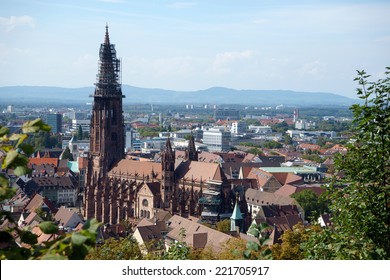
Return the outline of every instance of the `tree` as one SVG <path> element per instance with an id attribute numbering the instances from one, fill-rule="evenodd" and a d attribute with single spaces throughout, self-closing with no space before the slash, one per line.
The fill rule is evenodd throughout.
<path id="1" fill-rule="evenodd" d="M 290 145 L 294 143 L 293 142 L 291 136 L 287 133 L 285 133 L 283 137 L 284 137 L 284 142 L 286 145 Z"/>
<path id="2" fill-rule="evenodd" d="M 258 155 L 262 155 L 263 153 L 263 152 L 260 148 L 254 147 L 252 148 L 250 148 L 247 152 L 251 154 Z"/>
<path id="3" fill-rule="evenodd" d="M 289 125 L 284 121 L 280 123 L 278 123 L 271 125 L 271 129 L 276 132 L 283 133 L 284 133 L 289 129 Z"/>
<path id="4" fill-rule="evenodd" d="M 182 227 L 179 232 L 180 241 L 179 239 L 179 241 L 172 244 L 168 250 L 169 251 L 165 254 L 164 259 L 169 260 L 186 260 L 189 258 L 190 252 L 190 248 L 184 240 L 186 236 L 186 230 Z"/>
<path id="5" fill-rule="evenodd" d="M 280 260 L 297 260 L 304 259 L 304 251 L 301 246 L 301 244 L 307 241 L 313 231 L 316 232 L 322 231 L 319 225 L 314 225 L 309 227 L 305 227 L 301 222 L 293 226 L 292 230 L 289 229 L 284 232 L 281 238 L 282 242 L 281 244 L 277 244 L 273 245 L 272 249 L 272 253 L 273 259 Z"/>
<path id="6" fill-rule="evenodd" d="M 222 249 L 219 253 L 217 257 L 218 260 L 239 260 L 244 259 L 243 252 L 245 252 L 247 248 L 247 243 L 244 239 L 238 238 L 232 238 L 228 240 L 228 242 L 222 245 Z"/>
<path id="7" fill-rule="evenodd" d="M 246 249 L 243 253 L 244 259 L 270 259 L 272 256 L 272 251 L 266 243 L 269 238 L 269 234 L 270 226 L 265 223 L 258 224 L 260 225 L 252 224 L 248 231 L 251 235 L 257 238 L 258 242 L 250 241 L 246 244 Z"/>
<path id="8" fill-rule="evenodd" d="M 0 221 L 4 224 L 8 224 L 7 228 L 0 231 L 1 242 L 0 251 L 0 259 L 84 259 L 87 253 L 94 248 L 99 223 L 93 219 L 86 222 L 81 231 L 62 235 L 52 241 L 46 242 L 42 244 L 38 244 L 38 236 L 27 230 L 19 229 L 17 224 L 9 211 L 0 211 Z M 4 126 L 0 126 L 0 162 L 2 166 L 2 170 L 12 169 L 15 176 L 21 176 L 30 172 L 27 166 L 28 162 L 28 157 L 35 151 L 35 147 L 27 142 L 28 138 L 40 132 L 46 132 L 50 131 L 50 127 L 43 123 L 41 119 L 25 122 L 23 125 L 20 133 L 9 134 L 9 129 Z M 0 204 L 15 195 L 15 191 L 9 187 L 9 183 L 5 174 L 0 173 Z M 39 224 L 40 230 L 46 234 L 58 234 L 58 226 L 51 222 L 47 221 Z M 26 246 L 19 246 L 19 244 L 26 244 Z M 17 242 L 17 238 L 21 240 Z"/>
<path id="9" fill-rule="evenodd" d="M 327 207 L 326 202 L 322 195 L 318 197 L 312 190 L 303 190 L 303 191 L 292 194 L 291 197 L 295 199 L 304 210 L 306 219 L 310 222 L 316 221 L 318 219 L 319 215 L 327 211 Z"/>
<path id="10" fill-rule="evenodd" d="M 81 124 L 80 126 L 79 124 L 76 136 L 77 140 L 82 140 L 83 138 L 83 132 Z"/>
<path id="11" fill-rule="evenodd" d="M 283 147 L 284 146 L 280 143 L 275 141 L 268 141 L 264 142 L 262 146 L 265 148 L 272 149 L 278 149 Z"/>
<path id="12" fill-rule="evenodd" d="M 68 159 L 70 161 L 74 161 L 73 155 L 70 151 L 69 147 L 67 146 L 64 151 L 62 155 L 62 159 Z"/>
<path id="13" fill-rule="evenodd" d="M 86 256 L 86 259 L 93 260 L 137 260 L 142 259 L 142 254 L 140 250 L 137 242 L 134 237 L 130 236 L 124 238 L 117 239 L 113 238 L 110 238 L 104 241 L 104 243 Z"/>
<path id="14" fill-rule="evenodd" d="M 389 134 L 390 128 L 390 110 L 389 106 L 390 92 L 390 67 L 386 67 L 385 78 L 372 82 L 368 81 L 369 75 L 364 71 L 358 71 L 358 76 L 355 80 L 359 82 L 358 95 L 365 103 L 356 104 L 351 107 L 354 116 L 355 134 L 353 144 L 349 145 L 347 155 L 336 157 L 335 164 L 336 169 L 345 172 L 344 182 L 340 182 L 335 177 L 329 187 L 328 195 L 334 224 L 333 228 L 324 230 L 320 233 L 314 233 L 304 245 L 306 258 L 314 259 L 318 258 L 337 259 L 390 259 L 390 253 L 390 138 Z M 347 186 L 342 188 L 338 187 L 341 183 Z"/>
<path id="15" fill-rule="evenodd" d="M 222 220 L 216 223 L 216 229 L 221 232 L 226 232 L 230 231 L 230 219 L 224 219 L 226 220 Z"/>

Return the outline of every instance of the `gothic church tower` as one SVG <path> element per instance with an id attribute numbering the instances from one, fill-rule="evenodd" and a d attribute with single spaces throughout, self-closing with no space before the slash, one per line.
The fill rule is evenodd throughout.
<path id="1" fill-rule="evenodd" d="M 170 201 L 175 194 L 175 153 L 172 148 L 169 136 L 168 138 L 165 147 L 161 154 L 162 174 L 163 178 L 161 186 L 161 196 L 163 207 L 177 207 L 174 205 L 170 205 Z"/>
<path id="2" fill-rule="evenodd" d="M 120 76 L 120 61 L 116 56 L 115 45 L 111 44 L 109 39 L 108 26 L 106 26 L 104 42 L 100 47 L 99 58 L 99 66 L 95 88 L 90 130 L 90 151 L 88 161 L 87 177 L 85 194 L 84 215 L 87 219 L 94 218 L 103 222 L 108 222 L 110 197 L 110 190 L 108 185 L 107 174 L 114 164 L 124 157 L 124 148 L 125 144 L 124 127 L 122 108 L 122 94 Z"/>

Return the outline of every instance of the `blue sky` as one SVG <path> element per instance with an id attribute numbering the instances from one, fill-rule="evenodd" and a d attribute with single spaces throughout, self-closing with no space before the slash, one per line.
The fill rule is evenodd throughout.
<path id="1" fill-rule="evenodd" d="M 355 98 L 356 84 L 353 80 L 357 70 L 365 69 L 375 79 L 379 78 L 390 63 L 390 1 L 336 1 L 270 0 L 180 1 L 70 0 L 66 1 L 0 0 L 0 86 L 27 85 L 37 85 L 71 87 L 93 86 L 97 71 L 98 51 L 104 37 L 105 26 L 108 22 L 111 42 L 115 44 L 118 56 L 122 59 L 122 83 L 141 87 L 180 90 L 197 90 L 217 86 L 239 89 L 284 89 L 301 91 L 330 92 Z"/>

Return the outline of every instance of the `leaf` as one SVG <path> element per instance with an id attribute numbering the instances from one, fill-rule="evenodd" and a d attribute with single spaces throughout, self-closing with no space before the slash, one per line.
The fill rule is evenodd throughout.
<path id="1" fill-rule="evenodd" d="M 24 141 L 25 140 L 29 137 L 28 136 L 27 134 L 22 134 L 22 135 L 19 139 L 16 145 L 16 147 L 17 147 L 19 148 L 22 144 Z"/>
<path id="2" fill-rule="evenodd" d="M 247 244 L 247 248 L 248 250 L 259 251 L 260 249 L 259 243 L 258 245 L 256 242 L 250 241 L 252 242 L 248 242 Z"/>
<path id="3" fill-rule="evenodd" d="M 80 233 L 73 233 L 71 237 L 71 240 L 73 244 L 77 246 L 81 246 L 88 238 Z"/>
<path id="4" fill-rule="evenodd" d="M 9 132 L 9 128 L 8 128 L 4 126 L 0 127 L 0 137 L 8 134 Z"/>
<path id="5" fill-rule="evenodd" d="M 39 228 L 41 229 L 43 233 L 48 234 L 54 234 L 58 232 L 58 226 L 51 222 L 46 221 L 39 224 Z"/>
<path id="6" fill-rule="evenodd" d="M 37 244 L 38 240 L 38 236 L 34 234 L 31 232 L 27 231 L 23 231 L 21 235 L 21 241 L 24 243 L 32 245 Z"/>
<path id="7" fill-rule="evenodd" d="M 83 229 L 87 230 L 92 233 L 96 233 L 97 231 L 97 230 L 101 224 L 97 220 L 93 218 L 94 219 L 87 220 L 83 227 Z"/>
<path id="8" fill-rule="evenodd" d="M 1 173 L 0 175 L 0 187 L 3 188 L 7 188 L 9 183 L 8 179 L 6 179 Z"/>
<path id="9" fill-rule="evenodd" d="M 244 250 L 244 256 L 247 260 L 248 259 L 251 257 L 251 251 L 250 250 L 246 250 L 245 252 Z"/>
<path id="10" fill-rule="evenodd" d="M 14 169 L 14 173 L 16 176 L 20 176 L 25 175 L 29 173 L 30 173 L 31 170 L 28 168 L 24 166 L 18 166 Z"/>
<path id="11" fill-rule="evenodd" d="M 22 129 L 23 133 L 35 133 L 41 131 L 45 131 L 49 132 L 51 129 L 51 127 L 47 125 L 40 119 L 35 119 L 37 120 L 29 121 L 23 124 Z"/>
<path id="12" fill-rule="evenodd" d="M 9 167 L 16 159 L 18 156 L 18 152 L 16 150 L 12 150 L 8 152 L 6 157 L 3 163 L 3 168 L 5 169 Z"/>
<path id="13" fill-rule="evenodd" d="M 53 254 L 49 254 L 45 255 L 40 259 L 45 260 L 68 260 L 68 257 L 63 255 Z"/>
<path id="14" fill-rule="evenodd" d="M 4 243 L 9 242 L 13 240 L 13 238 L 11 234 L 5 231 L 0 231 L 0 237 L 1 243 Z"/>
<path id="15" fill-rule="evenodd" d="M 23 137 L 24 134 L 12 134 L 9 138 L 10 141 L 14 141 L 18 140 L 22 137 Z"/>
<path id="16" fill-rule="evenodd" d="M 30 155 L 34 152 L 34 147 L 32 145 L 28 144 L 21 144 L 23 145 L 19 145 L 18 148 L 20 148 L 25 154 Z"/>

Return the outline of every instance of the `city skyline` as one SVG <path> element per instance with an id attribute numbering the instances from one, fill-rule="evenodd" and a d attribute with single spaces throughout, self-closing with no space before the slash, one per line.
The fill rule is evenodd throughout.
<path id="1" fill-rule="evenodd" d="M 389 62 L 390 32 L 389 21 L 390 4 L 385 1 L 295 1 L 293 5 L 286 1 L 214 1 L 210 3 L 203 1 L 182 2 L 168 1 L 123 1 L 119 0 L 91 1 L 31 1 L 20 0 L 1 4 L 0 23 L 0 86 L 35 85 L 70 87 L 92 86 L 96 81 L 95 75 L 98 67 L 98 57 L 95 46 L 103 40 L 102 31 L 108 23 L 112 43 L 116 45 L 118 55 L 122 60 L 122 83 L 145 88 L 157 88 L 187 91 L 204 89 L 217 86 L 239 89 L 291 90 L 334 93 L 350 97 L 356 97 L 356 84 L 353 80 L 357 70 L 365 69 L 368 73 L 372 73 L 375 79 L 381 76 Z"/>

